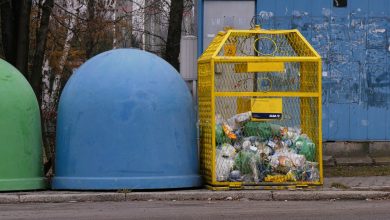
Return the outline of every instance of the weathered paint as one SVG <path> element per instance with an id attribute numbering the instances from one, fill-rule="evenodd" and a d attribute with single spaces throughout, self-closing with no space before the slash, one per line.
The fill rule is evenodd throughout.
<path id="1" fill-rule="evenodd" d="M 314 4 L 313 0 L 277 0 L 271 1 L 259 0 L 257 6 L 257 13 L 262 17 L 260 21 L 263 27 L 275 29 L 294 28 L 299 29 L 320 54 L 323 58 L 323 133 L 325 140 L 390 140 L 390 112 L 389 108 L 390 100 L 390 37 L 388 33 L 390 29 L 390 3 L 386 0 L 360 0 L 348 1 L 348 6 L 344 8 L 333 7 L 333 0 L 316 0 Z M 260 14 L 273 14 L 269 17 L 264 17 Z"/>
<path id="2" fill-rule="evenodd" d="M 262 19 L 258 19 L 263 28 L 274 29 L 289 29 L 294 28 L 299 29 L 320 54 L 323 58 L 323 140 L 390 140 L 390 34 L 390 0 L 358 0 L 348 1 L 348 6 L 344 8 L 334 8 L 332 0 L 256 0 L 256 14 Z M 199 20 L 202 21 L 202 1 L 199 1 Z M 202 22 L 199 29 L 200 34 L 203 29 Z M 200 41 L 199 47 L 203 47 Z"/>

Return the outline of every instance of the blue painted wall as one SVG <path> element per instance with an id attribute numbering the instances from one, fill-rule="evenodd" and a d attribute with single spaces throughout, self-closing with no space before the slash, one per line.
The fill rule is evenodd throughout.
<path id="1" fill-rule="evenodd" d="M 271 1 L 259 0 L 257 6 L 257 14 L 264 15 L 261 21 L 263 27 L 276 29 L 293 28 L 299 29 L 320 54 L 323 58 L 323 135 L 325 140 L 390 140 L 390 37 L 388 33 L 390 29 L 390 0 L 348 0 L 348 7 L 342 8 L 333 7 L 333 0 L 275 0 Z"/>
<path id="2" fill-rule="evenodd" d="M 333 6 L 333 0 L 257 0 L 256 13 L 261 17 L 260 22 L 263 28 L 270 29 L 299 29 L 320 54 L 323 58 L 323 140 L 351 141 L 358 140 L 390 140 L 390 33 L 390 0 L 349 0 L 346 8 L 338 8 Z"/>

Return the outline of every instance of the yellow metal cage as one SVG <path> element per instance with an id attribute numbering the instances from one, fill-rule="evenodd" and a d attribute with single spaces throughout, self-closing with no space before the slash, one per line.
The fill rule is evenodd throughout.
<path id="1" fill-rule="evenodd" d="M 201 171 L 205 182 L 211 189 L 255 188 L 255 189 L 322 185 L 323 181 L 322 154 L 322 116 L 321 69 L 321 58 L 298 30 L 266 30 L 257 26 L 252 30 L 228 30 L 218 34 L 198 60 L 198 97 L 200 142 Z M 314 175 L 307 170 L 300 170 L 294 168 L 295 173 L 302 172 L 307 176 L 299 178 L 289 178 L 286 173 L 277 173 L 261 179 L 233 180 L 224 177 L 220 179 L 217 173 L 220 166 L 226 166 L 218 161 L 217 152 L 221 150 L 221 143 L 217 143 L 218 139 L 216 132 L 220 122 L 218 118 L 228 119 L 240 113 L 250 113 L 252 126 L 266 126 L 275 128 L 274 143 L 282 143 L 282 134 L 289 134 L 289 130 L 297 129 L 299 134 L 311 141 L 315 147 L 315 158 L 310 161 L 306 157 L 305 164 L 310 163 L 318 172 L 318 178 L 308 180 L 307 175 Z M 243 141 L 242 137 L 238 137 L 233 133 L 229 133 L 224 126 L 223 134 L 231 146 Z M 230 165 L 229 172 L 233 170 Z M 299 145 L 295 143 L 294 148 Z M 291 167 L 295 167 L 294 162 Z M 235 149 L 234 153 L 239 152 Z M 258 152 L 256 148 L 254 152 Z"/>

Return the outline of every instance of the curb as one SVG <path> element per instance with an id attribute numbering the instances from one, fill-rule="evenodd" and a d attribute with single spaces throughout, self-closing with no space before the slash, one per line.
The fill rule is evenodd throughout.
<path id="1" fill-rule="evenodd" d="M 283 200 L 303 201 L 326 200 L 353 200 L 380 199 L 390 199 L 390 192 L 374 191 L 317 191 L 309 192 L 305 191 L 301 192 L 291 192 L 281 191 L 279 192 L 273 192 L 273 199 L 278 201 Z"/>
<path id="2" fill-rule="evenodd" d="M 203 200 L 207 201 L 214 200 L 246 200 L 269 201 L 284 201 L 288 200 L 297 201 L 332 200 L 352 200 L 381 199 L 390 199 L 390 192 L 378 191 L 337 191 L 333 190 L 317 191 L 305 191 L 301 190 L 293 191 L 256 191 L 250 190 L 228 191 L 191 190 L 189 191 L 177 191 L 155 192 L 132 192 L 128 193 L 120 192 L 42 192 L 20 193 L 14 193 L 0 194 L 0 204 L 31 203 L 53 203 L 76 202 L 92 202 L 115 201 L 173 201 L 196 200 Z"/>
<path id="3" fill-rule="evenodd" d="M 390 186 L 368 186 L 370 187 L 362 186 L 354 186 L 356 187 L 351 187 L 352 190 L 359 191 L 386 191 L 390 192 Z"/>

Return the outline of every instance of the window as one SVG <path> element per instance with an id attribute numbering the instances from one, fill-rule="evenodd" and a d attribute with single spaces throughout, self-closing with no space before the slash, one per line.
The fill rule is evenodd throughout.
<path id="1" fill-rule="evenodd" d="M 333 0 L 333 6 L 336 7 L 347 7 L 347 0 Z"/>

